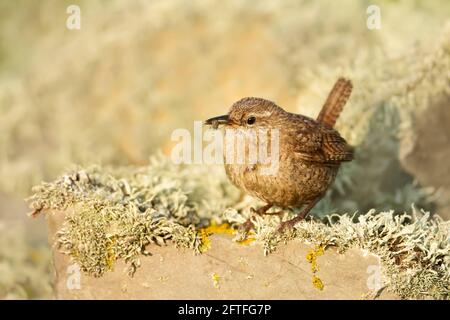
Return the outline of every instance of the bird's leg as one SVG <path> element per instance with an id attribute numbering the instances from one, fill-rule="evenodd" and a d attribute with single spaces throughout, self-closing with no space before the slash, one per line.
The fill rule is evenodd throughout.
<path id="1" fill-rule="evenodd" d="M 254 226 L 253 221 L 252 223 L 251 218 L 248 218 L 239 229 L 243 231 L 244 233 L 248 233 Z"/>
<path id="2" fill-rule="evenodd" d="M 317 198 L 307 204 L 306 206 L 297 216 L 290 220 L 281 223 L 277 231 L 278 233 L 282 233 L 286 228 L 291 228 L 297 223 L 305 218 L 310 211 L 317 203 L 321 198 L 322 197 L 317 197 Z"/>
<path id="3" fill-rule="evenodd" d="M 273 207 L 273 204 L 268 204 L 256 210 L 252 208 L 253 212 L 261 216 L 266 215 L 275 215 L 280 217 L 282 216 L 284 212 L 283 210 L 279 210 L 275 212 L 266 212 L 269 210 Z"/>
<path id="4" fill-rule="evenodd" d="M 284 213 L 284 211 L 283 210 L 279 210 L 275 212 L 272 212 L 268 213 L 270 212 L 263 213 L 266 215 L 270 215 L 274 216 L 275 215 L 281 217 Z"/>
<path id="5" fill-rule="evenodd" d="M 270 214 L 272 213 L 267 213 L 267 212 L 273 205 L 269 203 L 265 205 L 256 210 L 252 207 L 251 210 L 255 213 L 261 216 L 265 214 Z"/>
<path id="6" fill-rule="evenodd" d="M 285 213 L 283 210 L 279 210 L 275 212 L 266 212 L 269 210 L 273 207 L 273 203 L 272 205 L 269 204 L 257 210 L 255 210 L 252 208 L 254 212 L 261 216 L 266 215 L 275 215 L 280 217 Z"/>
<path id="7" fill-rule="evenodd" d="M 256 214 L 261 216 L 265 214 L 267 214 L 267 212 L 273 205 L 269 203 L 257 209 L 257 210 L 252 207 L 251 206 L 251 211 Z M 248 218 L 246 221 L 242 226 L 242 230 L 246 233 L 250 231 L 254 226 L 253 221 L 252 223 L 251 218 Z"/>

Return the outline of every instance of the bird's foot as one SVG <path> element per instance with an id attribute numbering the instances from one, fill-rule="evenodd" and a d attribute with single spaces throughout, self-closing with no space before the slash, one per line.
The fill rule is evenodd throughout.
<path id="1" fill-rule="evenodd" d="M 251 212 L 260 216 L 261 216 L 268 213 L 267 212 L 272 206 L 271 204 L 267 204 L 263 206 L 257 209 L 256 209 L 253 207 L 250 208 Z"/>
<path id="2" fill-rule="evenodd" d="M 277 234 L 281 234 L 288 230 L 293 229 L 294 226 L 300 221 L 304 219 L 304 217 L 300 216 L 299 216 L 287 221 L 281 222 L 277 230 Z"/>
<path id="3" fill-rule="evenodd" d="M 246 234 L 254 227 L 254 223 L 251 220 L 251 218 L 248 218 L 239 228 L 240 231 Z"/>
<path id="4" fill-rule="evenodd" d="M 292 229 L 295 224 L 296 223 L 292 223 L 290 219 L 289 221 L 281 222 L 276 232 L 276 233 L 281 235 L 282 234 L 287 230 L 288 230 Z"/>
<path id="5" fill-rule="evenodd" d="M 259 216 L 268 215 L 275 215 L 280 217 L 281 218 L 284 213 L 282 210 L 274 212 L 266 212 L 272 207 L 271 203 L 257 209 L 253 207 L 250 208 L 251 212 Z M 248 233 L 253 227 L 254 229 L 254 224 L 251 220 L 251 218 L 248 218 L 244 224 L 239 228 L 241 232 Z"/>
<path id="6" fill-rule="evenodd" d="M 274 206 L 272 204 L 268 204 L 264 206 L 257 209 L 256 209 L 252 207 L 250 208 L 251 212 L 260 216 L 267 215 L 273 215 L 281 217 L 284 213 L 283 209 L 275 212 L 266 212 L 269 210 Z"/>

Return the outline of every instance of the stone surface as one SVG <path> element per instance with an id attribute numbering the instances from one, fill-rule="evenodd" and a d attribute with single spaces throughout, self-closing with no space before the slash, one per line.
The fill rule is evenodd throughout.
<path id="1" fill-rule="evenodd" d="M 436 212 L 446 220 L 450 220 L 450 167 L 447 162 L 450 156 L 450 148 L 447 147 L 450 143 L 450 129 L 449 125 L 450 115 L 450 95 L 439 95 L 431 98 L 430 107 L 426 110 L 414 116 L 412 120 L 412 125 L 414 132 L 414 139 L 406 145 L 410 146 L 400 153 L 400 160 L 404 168 L 418 180 L 421 185 L 439 190 L 439 195 L 435 201 L 437 205 Z"/>
<path id="2" fill-rule="evenodd" d="M 360 299 L 370 292 L 368 284 L 372 283 L 379 266 L 379 261 L 377 257 L 355 249 L 339 255 L 334 249 L 329 249 L 316 259 L 320 270 L 316 273 L 325 286 L 321 291 L 312 284 L 313 273 L 305 255 L 313 248 L 295 241 L 280 245 L 275 253 L 264 256 L 262 247 L 257 244 L 241 245 L 232 241 L 229 235 L 216 234 L 211 236 L 211 248 L 204 254 L 196 255 L 190 249 L 178 249 L 172 244 L 162 247 L 154 245 L 147 248 L 153 255 L 141 259 L 141 266 L 132 278 L 125 273 L 126 265 L 121 261 L 117 261 L 113 271 L 106 273 L 102 278 L 94 278 L 81 273 L 79 279 L 77 275 L 77 267 L 71 263 L 70 258 L 54 249 L 54 260 L 56 275 L 56 295 L 58 299 Z M 64 216 L 63 211 L 47 215 L 51 239 L 59 228 Z M 397 298 L 385 290 L 376 298 L 391 299 Z"/>

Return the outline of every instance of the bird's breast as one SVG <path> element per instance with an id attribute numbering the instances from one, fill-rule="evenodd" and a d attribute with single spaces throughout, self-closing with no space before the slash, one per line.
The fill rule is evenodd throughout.
<path id="1" fill-rule="evenodd" d="M 319 166 L 300 161 L 293 156 L 281 156 L 277 172 L 273 174 L 262 174 L 260 165 L 240 164 L 226 164 L 225 167 L 227 174 L 232 183 L 247 193 L 269 203 L 272 203 L 283 207 L 292 206 L 299 206 L 307 201 L 316 197 L 324 193 L 333 182 L 337 173 L 338 167 L 333 167 Z"/>

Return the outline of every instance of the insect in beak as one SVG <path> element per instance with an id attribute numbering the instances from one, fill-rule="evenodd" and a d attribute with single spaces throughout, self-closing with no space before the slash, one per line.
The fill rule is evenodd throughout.
<path id="1" fill-rule="evenodd" d="M 229 119 L 228 115 L 221 115 L 223 116 L 219 116 L 208 119 L 203 123 L 206 125 L 210 125 L 213 127 L 211 128 L 217 129 L 219 125 L 224 125 L 229 123 Z"/>

